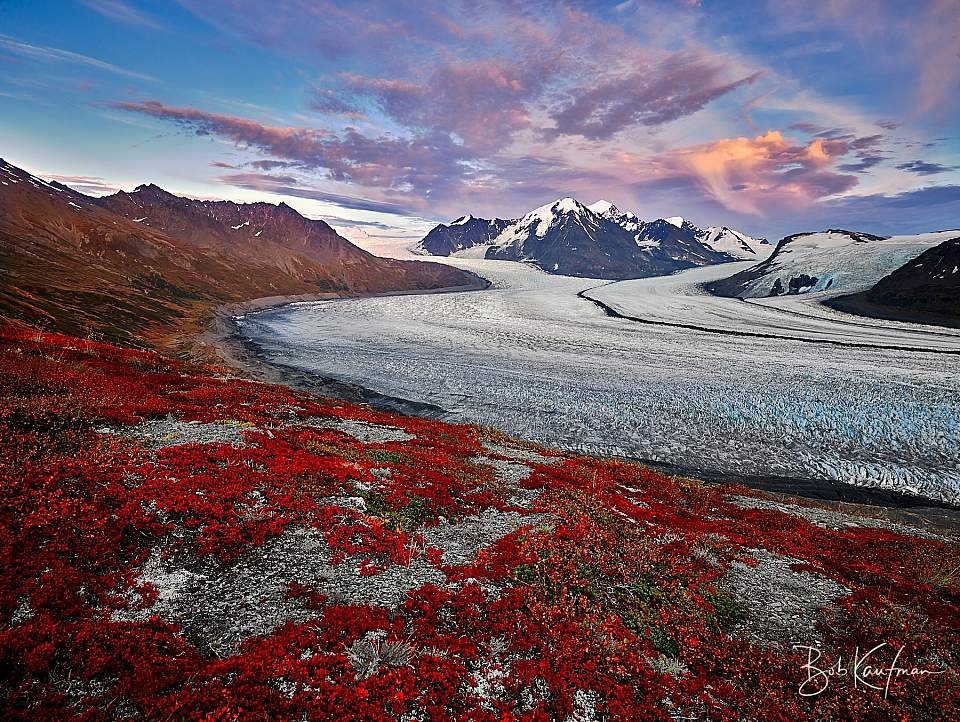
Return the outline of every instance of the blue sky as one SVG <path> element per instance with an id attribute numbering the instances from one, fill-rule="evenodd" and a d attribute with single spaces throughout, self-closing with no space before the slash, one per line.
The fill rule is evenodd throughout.
<path id="1" fill-rule="evenodd" d="M 98 195 L 148 181 L 191 196 L 287 202 L 312 217 L 323 217 L 349 236 L 417 237 L 434 222 L 464 214 L 510 217 L 567 194 L 589 203 L 603 197 L 646 218 L 683 214 L 701 225 L 725 224 L 774 239 L 791 232 L 839 226 L 889 234 L 960 226 L 960 5 L 954 0 L 819 0 L 563 2 L 383 0 L 347 3 L 325 0 L 130 2 L 124 0 L 0 1 L 0 155 L 16 164 Z"/>

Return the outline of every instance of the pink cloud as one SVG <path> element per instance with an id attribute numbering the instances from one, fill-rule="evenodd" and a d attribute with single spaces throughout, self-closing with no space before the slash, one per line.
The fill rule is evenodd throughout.
<path id="1" fill-rule="evenodd" d="M 112 107 L 172 122 L 199 135 L 215 135 L 232 141 L 239 146 L 257 149 L 278 159 L 291 161 L 299 167 L 325 171 L 330 180 L 396 191 L 426 199 L 436 187 L 440 192 L 459 186 L 463 172 L 462 161 L 466 159 L 464 150 L 443 133 L 403 138 L 386 136 L 375 138 L 368 137 L 349 127 L 340 135 L 313 128 L 268 126 L 252 120 L 189 108 L 168 106 L 158 101 L 149 100 L 142 102 L 117 102 Z"/>
<path id="2" fill-rule="evenodd" d="M 530 103 L 540 95 L 553 70 L 540 63 L 513 63 L 498 59 L 471 61 L 450 61 L 437 65 L 426 79 L 420 82 L 349 75 L 343 75 L 345 83 L 353 91 L 370 97 L 394 120 L 408 127 L 454 133 L 475 149 L 496 149 L 507 145 L 516 132 L 530 126 Z"/>
<path id="3" fill-rule="evenodd" d="M 602 79 L 598 83 L 574 89 L 569 102 L 552 115 L 556 125 L 553 134 L 580 135 L 592 139 L 605 139 L 624 129 L 637 125 L 652 126 L 661 125 L 698 111 L 714 100 L 744 85 L 753 83 L 763 74 L 760 70 L 732 80 L 723 79 L 729 72 L 727 64 L 717 58 L 710 58 L 698 52 L 685 51 L 672 54 L 655 63 L 645 63 L 628 73 Z"/>
<path id="4" fill-rule="evenodd" d="M 654 176 L 658 182 L 671 181 L 692 183 L 713 200 L 732 211 L 745 214 L 762 215 L 779 207 L 800 207 L 811 204 L 818 199 L 848 190 L 858 183 L 855 176 L 834 172 L 831 167 L 849 150 L 845 142 L 816 138 L 806 145 L 795 145 L 776 130 L 751 138 L 743 137 L 722 139 L 708 143 L 670 151 L 654 161 Z"/>

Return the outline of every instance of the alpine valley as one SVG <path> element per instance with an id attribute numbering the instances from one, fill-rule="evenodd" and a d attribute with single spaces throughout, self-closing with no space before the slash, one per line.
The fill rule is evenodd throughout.
<path id="1" fill-rule="evenodd" d="M 960 0 L 68 0 L 0 2 L 0 341 L 0 722 L 960 722 Z"/>

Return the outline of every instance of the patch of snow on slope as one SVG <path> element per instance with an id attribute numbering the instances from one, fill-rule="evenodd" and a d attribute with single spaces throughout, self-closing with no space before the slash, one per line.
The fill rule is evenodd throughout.
<path id="1" fill-rule="evenodd" d="M 679 228 L 683 226 L 684 218 L 679 216 L 678 216 L 676 217 L 672 217 L 664 219 L 665 221 L 674 225 Z"/>

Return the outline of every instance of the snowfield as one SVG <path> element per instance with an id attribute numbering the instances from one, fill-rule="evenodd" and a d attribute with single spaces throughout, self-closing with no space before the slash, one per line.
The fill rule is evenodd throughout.
<path id="1" fill-rule="evenodd" d="M 241 318 L 241 333 L 258 344 L 267 360 L 362 385 L 391 396 L 433 403 L 449 411 L 452 419 L 493 425 L 511 434 L 581 452 L 620 455 L 734 474 L 826 479 L 905 492 L 960 503 L 960 331 L 858 318 L 817 306 L 809 298 L 777 299 L 768 304 L 714 297 L 699 291 L 699 284 L 735 273 L 749 262 L 695 269 L 669 277 L 613 282 L 550 275 L 518 263 L 458 257 L 447 261 L 492 280 L 487 291 L 329 301 L 289 306 Z M 634 319 L 610 317 L 601 305 Z"/>
<path id="2" fill-rule="evenodd" d="M 867 290 L 883 277 L 917 257 L 927 250 L 959 235 L 957 230 L 879 238 L 843 231 L 835 231 L 806 234 L 794 237 L 764 264 L 758 266 L 759 274 L 745 274 L 745 280 L 729 289 L 732 295 L 748 298 L 765 297 L 778 294 L 773 291 L 776 286 L 781 294 L 787 293 L 792 281 L 796 285 L 794 293 L 812 293 L 830 291 L 837 293 L 852 293 Z"/>

